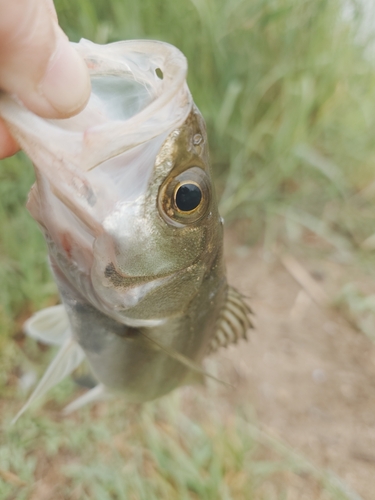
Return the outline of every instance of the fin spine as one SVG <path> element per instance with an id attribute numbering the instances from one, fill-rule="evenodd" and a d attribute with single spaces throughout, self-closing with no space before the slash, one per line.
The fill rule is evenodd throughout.
<path id="1" fill-rule="evenodd" d="M 244 302 L 243 297 L 239 292 L 230 286 L 228 286 L 226 300 L 224 307 L 219 317 L 214 337 L 210 341 L 207 354 L 210 354 L 216 351 L 221 347 L 226 347 L 231 344 L 235 344 L 242 339 L 247 340 L 247 332 L 249 328 L 253 328 L 253 324 L 249 316 L 252 314 L 251 308 Z"/>

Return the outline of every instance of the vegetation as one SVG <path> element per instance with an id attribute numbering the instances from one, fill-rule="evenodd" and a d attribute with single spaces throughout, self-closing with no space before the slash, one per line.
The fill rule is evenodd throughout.
<path id="1" fill-rule="evenodd" d="M 221 209 L 227 220 L 242 221 L 245 244 L 263 240 L 268 246 L 278 242 L 307 250 L 306 235 L 315 234 L 326 243 L 325 251 L 345 261 L 356 259 L 370 269 L 375 229 L 373 207 L 375 192 L 375 142 L 372 136 L 375 125 L 375 68 L 363 51 L 370 41 L 358 35 L 362 20 L 360 7 L 353 2 L 350 16 L 344 16 L 341 0 L 148 0 L 138 2 L 127 0 L 55 0 L 61 24 L 72 41 L 84 37 L 103 44 L 120 39 L 145 38 L 165 40 L 179 47 L 189 60 L 189 87 L 207 122 L 213 167 L 221 197 Z M 61 465 L 55 477 L 65 481 L 55 498 L 126 499 L 178 498 L 185 499 L 287 499 L 285 483 L 298 479 L 302 462 L 269 444 L 259 446 L 244 420 L 231 421 L 216 419 L 213 408 L 200 420 L 184 414 L 185 407 L 178 394 L 144 408 L 139 419 L 123 414 L 119 404 L 93 420 L 87 409 L 73 420 L 60 421 L 53 412 L 73 390 L 69 380 L 53 392 L 52 409 L 27 417 L 6 435 L 0 453 L 0 498 L 31 498 L 33 478 L 45 473 L 48 460 Z M 19 335 L 22 322 L 32 311 L 57 302 L 57 292 L 49 274 L 43 237 L 24 207 L 33 176 L 30 161 L 21 154 L 0 163 L 0 345 L 2 369 L 0 375 L 4 429 L 25 395 L 14 396 L 18 368 L 33 361 L 45 366 L 49 354 L 38 352 Z M 351 498 L 309 468 L 317 498 Z M 359 292 L 345 292 L 340 303 L 358 304 Z"/>
<path id="2" fill-rule="evenodd" d="M 301 498 L 311 500 L 351 500 L 355 498 L 335 476 L 317 470 L 304 459 L 278 442 L 261 433 L 242 416 L 228 418 L 199 391 L 186 389 L 175 393 L 157 402 L 125 410 L 122 401 L 113 402 L 98 414 L 85 407 L 74 418 L 59 420 L 56 411 L 73 387 L 67 380 L 51 394 L 55 404 L 33 415 L 27 414 L 13 427 L 9 427 L 10 418 L 14 415 L 11 407 L 3 412 L 7 434 L 0 444 L 0 496 L 5 499 L 29 500 L 35 498 L 81 500 L 157 500 L 161 499 L 212 500 L 222 499 L 255 500 L 286 500 L 291 490 Z M 33 481 L 37 477 L 43 479 L 43 488 Z"/>

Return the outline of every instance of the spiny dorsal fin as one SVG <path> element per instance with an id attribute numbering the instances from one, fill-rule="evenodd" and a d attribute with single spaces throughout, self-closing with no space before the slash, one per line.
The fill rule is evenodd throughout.
<path id="1" fill-rule="evenodd" d="M 241 339 L 247 339 L 247 333 L 248 329 L 254 327 L 249 317 L 252 312 L 249 306 L 244 302 L 243 297 L 239 292 L 230 286 L 228 285 L 226 301 L 225 305 L 219 317 L 214 337 L 212 339 L 209 345 L 208 354 L 210 354 L 216 351 L 221 347 L 226 347 L 231 344 L 236 343 Z"/>

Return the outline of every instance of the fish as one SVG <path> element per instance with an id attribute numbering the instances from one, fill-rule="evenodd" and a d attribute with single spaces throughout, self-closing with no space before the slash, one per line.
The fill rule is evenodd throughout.
<path id="1" fill-rule="evenodd" d="M 66 414 L 89 402 L 120 395 L 128 403 L 140 403 L 158 398 L 180 386 L 201 381 L 208 375 L 203 368 L 203 358 L 220 349 L 247 337 L 251 311 L 241 294 L 227 283 L 223 252 L 223 220 L 219 213 L 212 178 L 205 121 L 194 103 L 186 82 L 187 60 L 178 49 L 164 42 L 134 40 L 101 45 L 82 39 L 75 47 L 88 65 L 93 92 L 86 108 L 75 117 L 61 120 L 43 119 L 30 112 L 13 95 L 0 95 L 0 114 L 16 139 L 34 164 L 36 181 L 30 192 L 27 207 L 43 232 L 48 247 L 49 261 L 61 298 L 61 304 L 38 312 L 24 324 L 26 334 L 44 343 L 59 346 L 59 351 L 17 418 L 34 402 L 86 360 L 97 384 L 66 407 Z"/>

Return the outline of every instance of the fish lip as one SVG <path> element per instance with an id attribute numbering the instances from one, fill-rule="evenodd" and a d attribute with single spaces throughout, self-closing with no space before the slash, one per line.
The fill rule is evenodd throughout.
<path id="1" fill-rule="evenodd" d="M 110 176 L 101 165 L 107 161 L 111 161 L 130 151 L 153 141 L 161 146 L 167 136 L 185 121 L 193 106 L 192 97 L 186 84 L 187 64 L 186 58 L 178 49 L 167 43 L 155 41 L 125 41 L 103 46 L 84 40 L 78 44 L 74 44 L 75 49 L 82 55 L 92 76 L 120 74 L 126 79 L 130 71 L 136 78 L 139 73 L 148 73 L 142 80 L 149 82 L 152 89 L 152 101 L 129 119 L 115 120 L 108 115 L 104 123 L 88 120 L 90 125 L 79 125 L 83 113 L 90 112 L 90 104 L 75 117 L 59 121 L 44 119 L 28 110 L 12 96 L 8 94 L 0 94 L 0 114 L 23 149 L 33 161 L 41 181 L 47 181 L 54 196 L 85 225 L 90 236 L 96 237 L 102 233 L 102 222 L 117 201 L 121 200 L 121 192 L 109 192 L 102 176 Z M 157 80 L 155 73 L 157 66 L 162 69 L 164 76 L 162 80 Z M 50 225 L 49 216 L 43 216 L 45 227 Z"/>
<path id="2" fill-rule="evenodd" d="M 155 40 L 128 40 L 111 43 L 100 47 L 104 49 L 109 46 L 116 50 L 116 48 L 127 50 L 131 50 L 152 56 L 164 57 L 163 82 L 163 91 L 150 103 L 142 110 L 130 118 L 124 121 L 114 121 L 111 125 L 105 124 L 106 133 L 110 133 L 113 141 L 118 137 L 132 134 L 135 127 L 140 126 L 163 109 L 169 102 L 178 97 L 177 94 L 185 89 L 184 96 L 179 98 L 181 102 L 179 104 L 186 111 L 172 127 L 161 126 L 155 127 L 155 132 L 147 137 L 143 134 L 142 140 L 131 146 L 134 147 L 149 141 L 160 135 L 168 129 L 170 131 L 177 127 L 185 121 L 193 106 L 193 99 L 186 85 L 187 69 L 187 59 L 181 51 L 169 43 Z M 92 42 L 82 39 L 78 44 L 74 44 L 77 51 L 81 54 L 89 68 L 90 76 L 99 76 L 104 73 L 100 66 L 93 63 L 91 51 Z M 127 150 L 130 146 L 125 146 L 112 151 L 105 156 L 100 157 L 100 149 L 92 153 L 87 160 L 86 170 L 91 170 L 103 162 L 114 156 L 117 156 Z M 90 142 L 91 147 L 97 133 L 102 134 L 103 124 L 88 130 L 83 140 Z M 119 74 L 126 72 L 122 70 Z"/>

